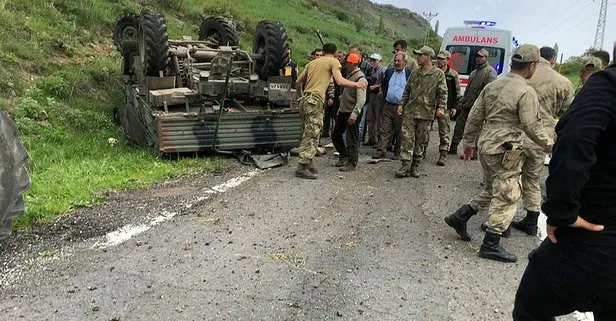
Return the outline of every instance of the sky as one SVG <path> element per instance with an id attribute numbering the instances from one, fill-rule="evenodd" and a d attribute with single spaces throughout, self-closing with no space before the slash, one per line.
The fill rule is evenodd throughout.
<path id="1" fill-rule="evenodd" d="M 442 37 L 447 27 L 463 26 L 463 20 L 483 20 L 496 22 L 496 27 L 511 30 L 514 37 L 519 40 L 519 44 L 530 43 L 540 46 L 548 46 L 553 47 L 557 42 L 559 49 L 559 53 L 563 53 L 565 61 L 569 56 L 579 56 L 587 49 L 593 46 L 600 9 L 601 0 L 459 0 L 434 0 L 430 1 L 412 0 L 371 0 L 376 3 L 391 4 L 397 7 L 408 9 L 419 14 L 433 12 L 439 15 L 432 20 L 431 24 L 434 28 L 436 20 L 440 21 L 439 33 Z M 603 49 L 611 54 L 616 35 L 616 0 L 609 0 L 608 5 L 607 19 Z"/>

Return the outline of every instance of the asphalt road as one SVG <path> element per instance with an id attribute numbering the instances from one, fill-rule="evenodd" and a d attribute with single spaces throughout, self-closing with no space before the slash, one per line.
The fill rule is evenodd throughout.
<path id="1" fill-rule="evenodd" d="M 296 160 L 284 167 L 262 172 L 242 166 L 224 174 L 191 177 L 158 185 L 149 190 L 110 193 L 108 202 L 79 212 L 44 230 L 18 234 L 1 245 L 0 320 L 457 320 L 510 320 L 515 291 L 527 262 L 526 256 L 540 241 L 514 230 L 512 238 L 503 240 L 504 247 L 519 255 L 519 263 L 507 264 L 480 259 L 477 254 L 483 235 L 478 228 L 487 215 L 483 212 L 468 223 L 474 239 L 469 243 L 460 241 L 442 219 L 480 190 L 481 175 L 478 162 L 464 162 L 450 155 L 446 167 L 436 167 L 438 135 L 433 131 L 428 156 L 421 166 L 422 178 L 394 179 L 399 162 L 365 163 L 373 149 L 365 147 L 358 171 L 341 175 L 333 165 L 336 159 L 330 154 L 317 159 L 319 180 L 301 180 L 293 176 Z M 127 224 L 132 225 L 106 238 L 105 234 Z M 131 232 L 143 231 L 129 239 L 121 236 Z"/>

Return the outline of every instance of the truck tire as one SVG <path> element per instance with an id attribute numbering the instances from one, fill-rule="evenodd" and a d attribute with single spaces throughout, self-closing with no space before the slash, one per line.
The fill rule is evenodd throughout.
<path id="1" fill-rule="evenodd" d="M 261 21 L 257 26 L 253 48 L 253 53 L 261 55 L 256 61 L 256 66 L 255 70 L 261 80 L 267 80 L 269 76 L 279 76 L 279 70 L 283 68 L 287 58 L 287 52 L 288 46 L 286 30 L 279 22 L 269 21 Z"/>
<path id="2" fill-rule="evenodd" d="M 30 181 L 27 169 L 28 157 L 26 151 L 18 138 L 18 133 L 16 127 L 5 112 L 0 111 L 0 240 L 11 234 L 12 228 L 12 221 L 24 211 L 24 200 L 23 193 L 30 187 Z"/>
<path id="3" fill-rule="evenodd" d="M 117 20 L 114 30 L 113 37 L 114 44 L 120 53 L 124 54 L 123 47 L 123 42 L 137 42 L 139 39 L 140 19 L 140 15 L 135 13 L 126 13 Z"/>
<path id="4" fill-rule="evenodd" d="M 239 42 L 239 36 L 232 22 L 225 18 L 218 16 L 213 16 L 205 19 L 202 22 L 199 29 L 199 35 L 198 40 L 202 41 L 209 40 L 217 44 L 217 46 L 238 46 Z"/>
<path id="5" fill-rule="evenodd" d="M 158 77 L 163 70 L 163 75 L 167 74 L 169 63 L 169 49 L 167 25 L 164 16 L 160 13 L 148 11 L 144 11 L 141 15 L 139 49 L 144 72 L 146 76 Z"/>

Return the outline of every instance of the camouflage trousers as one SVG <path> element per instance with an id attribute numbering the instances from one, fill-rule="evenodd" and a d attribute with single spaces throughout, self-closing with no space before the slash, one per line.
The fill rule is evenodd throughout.
<path id="1" fill-rule="evenodd" d="M 525 158 L 522 167 L 522 174 L 521 178 L 522 190 L 522 197 L 525 210 L 530 211 L 539 212 L 541 207 L 542 198 L 541 193 L 541 178 L 543 171 L 546 154 L 542 150 L 538 149 L 524 148 L 524 152 Z"/>
<path id="2" fill-rule="evenodd" d="M 451 122 L 448 116 L 441 118 L 435 118 L 435 123 L 436 121 L 438 125 L 439 139 L 440 140 L 439 147 L 439 151 L 448 151 L 450 146 L 451 138 Z M 428 135 L 424 149 L 426 151 L 429 144 L 429 137 Z"/>
<path id="3" fill-rule="evenodd" d="M 471 199 L 470 206 L 477 211 L 488 209 L 488 231 L 492 233 L 501 234 L 508 228 L 515 215 L 517 207 L 517 202 L 521 196 L 520 176 L 521 172 L 522 160 L 518 165 L 511 169 L 504 169 L 501 164 L 503 154 L 490 155 L 479 154 L 479 159 L 482 167 L 484 179 L 484 190 L 478 195 Z"/>
<path id="4" fill-rule="evenodd" d="M 299 163 L 305 165 L 309 165 L 316 155 L 320 136 L 323 126 L 324 117 L 323 100 L 317 95 L 313 93 L 305 93 L 299 100 L 299 111 L 302 127 L 302 135 L 299 150 Z"/>
<path id="5" fill-rule="evenodd" d="M 408 113 L 403 114 L 401 137 L 401 161 L 421 160 L 425 152 L 425 148 L 429 133 L 431 124 L 431 120 L 418 119 L 413 117 Z"/>

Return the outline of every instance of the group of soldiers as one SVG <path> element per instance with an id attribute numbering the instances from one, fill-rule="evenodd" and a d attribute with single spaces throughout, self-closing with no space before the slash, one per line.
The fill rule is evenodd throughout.
<path id="1" fill-rule="evenodd" d="M 310 62 L 298 77 L 299 108 L 303 127 L 296 177 L 316 179 L 318 171 L 313 164 L 322 131 L 324 107 L 330 80 L 343 88 L 331 141 L 340 155 L 337 165 L 344 171 L 353 171 L 357 165 L 360 141 L 359 126 L 367 90 L 381 89 L 374 99 L 382 99 L 377 153 L 372 158 L 382 158 L 393 147 L 393 159 L 401 159 L 401 166 L 395 173 L 395 177 L 420 177 L 419 166 L 424 157 L 430 130 L 434 121 L 438 123 L 440 140 L 438 165 L 444 166 L 447 154 L 457 154 L 461 144 L 463 160 L 479 159 L 483 172 L 483 191 L 445 219 L 446 224 L 454 229 L 462 240 L 470 242 L 471 238 L 467 230 L 467 222 L 481 210 L 488 210 L 488 221 L 481 225 L 486 232 L 479 254 L 483 258 L 507 262 L 517 262 L 517 257 L 500 246 L 500 238 L 510 236 L 510 226 L 536 236 L 541 200 L 540 182 L 546 155 L 550 153 L 555 139 L 554 130 L 558 117 L 567 110 L 574 97 L 572 82 L 554 70 L 556 55 L 555 49 L 527 44 L 519 46 L 511 57 L 511 72 L 497 79 L 497 72 L 489 64 L 489 53 L 485 48 L 476 53 L 476 68 L 470 75 L 466 91 L 461 95 L 458 74 L 449 67 L 450 53 L 445 50 L 437 54 L 428 45 L 413 51 L 416 61 L 410 58 L 403 47 L 396 43 L 394 62 L 380 77 L 381 84 L 369 86 L 361 67 L 361 53 L 350 51 L 346 58 L 336 57 L 337 49 L 332 43 L 323 46 L 323 56 Z M 589 75 L 604 65 L 599 58 L 589 57 L 584 60 L 580 73 L 582 85 Z M 521 221 L 513 222 L 518 200 L 522 197 L 527 214 Z M 450 140 L 450 117 L 457 116 L 453 136 Z M 342 73 L 341 59 L 345 63 L 346 79 Z M 438 60 L 435 67 L 432 58 Z"/>

